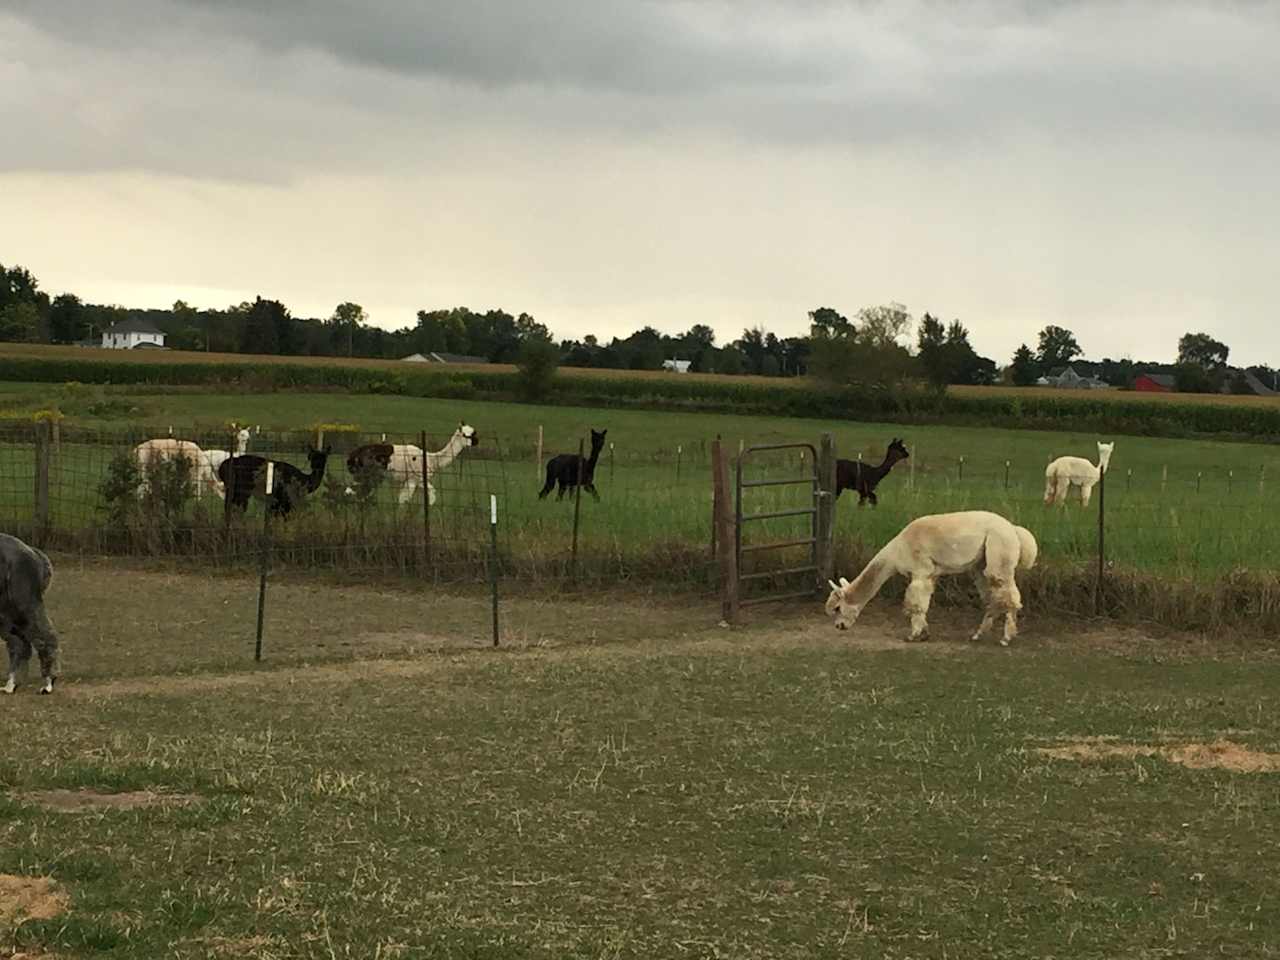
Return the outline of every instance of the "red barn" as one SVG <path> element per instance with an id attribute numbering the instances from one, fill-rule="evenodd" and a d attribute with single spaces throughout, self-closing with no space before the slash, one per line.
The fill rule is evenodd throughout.
<path id="1" fill-rule="evenodd" d="M 1134 381 L 1133 387 L 1134 391 L 1151 392 L 1174 392 L 1174 379 L 1172 375 L 1142 373 L 1138 375 Z"/>

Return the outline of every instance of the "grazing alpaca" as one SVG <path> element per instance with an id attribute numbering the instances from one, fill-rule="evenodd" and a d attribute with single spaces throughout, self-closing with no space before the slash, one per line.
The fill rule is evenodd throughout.
<path id="1" fill-rule="evenodd" d="M 927 614 L 937 577 L 972 571 L 985 604 L 985 616 L 971 640 L 979 640 L 1002 612 L 1006 616 L 1001 644 L 1006 646 L 1017 633 L 1017 614 L 1022 605 L 1014 571 L 1033 567 L 1039 551 L 1032 533 L 996 514 L 984 511 L 967 511 L 921 517 L 913 521 L 877 553 L 852 583 L 842 578 L 839 584 L 829 581 L 833 591 L 826 602 L 826 614 L 836 617 L 835 626 L 847 630 L 888 579 L 899 574 L 910 578 L 903 605 L 911 623 L 910 642 L 927 638 Z"/>
<path id="2" fill-rule="evenodd" d="M 209 465 L 210 471 L 216 476 L 222 463 L 231 456 L 241 456 L 245 454 L 250 436 L 250 432 L 246 427 L 237 431 L 234 451 L 218 450 L 207 450 L 203 451 L 204 456 Z"/>
<path id="3" fill-rule="evenodd" d="M 878 504 L 874 491 L 879 482 L 885 477 L 896 463 L 910 456 L 900 438 L 894 438 L 888 446 L 884 460 L 879 466 L 870 466 L 859 461 L 852 461 L 844 459 L 837 460 L 836 483 L 835 495 L 837 499 L 845 489 L 854 489 L 859 495 L 859 507 L 869 500 L 874 507 Z"/>
<path id="4" fill-rule="evenodd" d="M 400 489 L 397 500 L 402 504 L 410 502 L 422 480 L 422 449 L 415 445 L 397 445 L 382 443 L 361 445 L 350 452 L 347 459 L 347 469 L 356 478 L 374 465 L 380 466 Z M 436 472 L 444 469 L 469 446 L 475 445 L 480 441 L 474 427 L 461 423 L 448 442 L 439 450 L 426 452 L 428 504 L 435 504 L 436 494 L 429 478 Z M 345 493 L 354 494 L 353 488 L 347 487 Z"/>
<path id="5" fill-rule="evenodd" d="M 1059 457 L 1048 465 L 1045 475 L 1046 483 L 1044 494 L 1044 505 L 1058 504 L 1064 507 L 1071 486 L 1079 488 L 1082 507 L 1087 507 L 1090 501 L 1093 488 L 1107 469 L 1115 443 L 1098 443 L 1099 464 L 1095 465 L 1084 458 L 1072 456 Z"/>
<path id="6" fill-rule="evenodd" d="M 272 515 L 284 518 L 308 495 L 318 489 L 322 482 L 328 457 L 332 451 L 327 445 L 322 451 L 308 447 L 309 474 L 286 462 L 273 460 L 273 489 L 266 507 Z M 226 486 L 230 504 L 242 511 L 246 510 L 251 496 L 259 498 L 265 497 L 265 479 L 267 459 L 257 455 L 240 455 L 228 459 L 219 466 L 219 477 Z"/>
<path id="7" fill-rule="evenodd" d="M 136 490 L 139 500 L 145 495 L 148 485 L 147 476 L 153 464 L 169 459 L 184 459 L 189 461 L 197 498 L 203 498 L 207 487 L 222 497 L 223 489 L 215 467 L 211 465 L 205 452 L 194 442 L 169 438 L 147 440 L 135 447 L 134 453 L 143 479 Z"/>
<path id="8" fill-rule="evenodd" d="M 43 682 L 39 693 L 51 695 L 58 672 L 58 655 L 59 639 L 44 609 L 43 599 L 51 580 L 52 566 L 47 556 L 41 551 L 10 535 L 0 533 L 0 630 L 6 641 L 9 662 L 7 683 L 2 689 L 4 694 L 12 694 L 16 687 L 18 673 L 29 659 L 33 646 L 39 657 Z"/>
<path id="9" fill-rule="evenodd" d="M 546 469 L 546 482 L 538 496 L 542 500 L 558 485 L 557 501 L 562 499 L 565 492 L 577 486 L 580 478 L 583 487 L 598 501 L 599 495 L 593 483 L 594 472 L 608 429 L 599 431 L 591 429 L 591 453 L 585 460 L 577 454 L 559 454 L 548 461 Z"/>

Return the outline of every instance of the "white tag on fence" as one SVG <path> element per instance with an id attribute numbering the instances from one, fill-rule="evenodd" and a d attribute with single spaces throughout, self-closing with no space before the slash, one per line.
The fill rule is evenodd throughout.
<path id="1" fill-rule="evenodd" d="M 490 499 L 491 503 L 491 525 L 497 525 L 497 500 L 496 495 L 491 495 Z"/>
<path id="2" fill-rule="evenodd" d="M 273 488 L 274 470 L 274 462 L 268 459 L 266 467 L 265 494 L 269 496 L 272 492 Z"/>

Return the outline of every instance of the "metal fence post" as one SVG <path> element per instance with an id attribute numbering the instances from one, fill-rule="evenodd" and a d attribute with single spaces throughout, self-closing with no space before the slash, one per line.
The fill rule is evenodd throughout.
<path id="1" fill-rule="evenodd" d="M 497 523 L 497 495 L 490 494 L 490 523 L 491 535 L 490 576 L 492 607 L 492 643 L 495 648 L 499 646 L 499 627 L 498 546 Z"/>
<path id="2" fill-rule="evenodd" d="M 584 440 L 580 438 L 578 456 L 576 467 L 576 478 L 571 553 L 571 577 L 576 583 L 578 576 L 578 564 L 580 517 L 581 496 L 584 462 Z"/>
<path id="3" fill-rule="evenodd" d="M 1104 605 L 1105 539 L 1105 470 L 1100 472 L 1098 487 L 1098 509 L 1097 572 L 1094 599 L 1095 615 L 1101 615 Z"/>
<path id="4" fill-rule="evenodd" d="M 424 547 L 424 571 L 430 571 L 432 558 L 431 539 L 430 495 L 427 443 L 427 436 L 424 429 L 420 434 L 420 441 L 422 472 Z"/>
<path id="5" fill-rule="evenodd" d="M 263 528 L 260 546 L 260 575 L 256 629 L 255 652 L 254 657 L 256 663 L 262 660 L 262 650 L 266 586 L 270 562 L 270 551 L 271 543 L 270 536 L 271 498 L 273 490 L 274 470 L 274 461 L 268 460 L 266 466 Z"/>
<path id="6" fill-rule="evenodd" d="M 816 466 L 818 487 L 817 538 L 815 548 L 815 564 L 818 568 L 817 577 L 817 587 L 819 594 L 834 576 L 834 547 L 836 464 L 836 452 L 833 438 L 830 433 L 823 433 Z"/>

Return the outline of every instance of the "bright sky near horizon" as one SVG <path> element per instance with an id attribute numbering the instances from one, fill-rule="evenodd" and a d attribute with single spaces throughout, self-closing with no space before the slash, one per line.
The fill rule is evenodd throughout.
<path id="1" fill-rule="evenodd" d="M 807 330 L 807 311 L 824 304 L 851 315 L 860 307 L 894 300 L 968 325 L 976 350 L 1001 362 L 1049 322 L 1072 328 L 1088 356 L 1172 360 L 1181 333 L 1203 330 L 1230 345 L 1232 361 L 1280 363 L 1280 326 L 1271 317 L 1280 240 L 1280 3 L 1016 0 L 979 2 L 616 0 L 380 0 L 114 0 L 0 0 L 0 263 L 28 266 L 47 291 L 133 306 L 226 306 L 262 294 L 305 316 L 327 316 L 341 300 L 360 301 L 380 327 L 412 325 L 416 309 L 458 306 L 531 313 L 560 336 L 625 335 L 646 323 L 672 333 L 707 322 L 724 343 L 757 323 L 784 336 Z"/>

